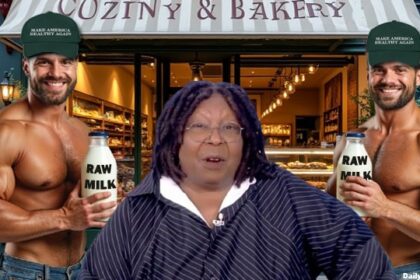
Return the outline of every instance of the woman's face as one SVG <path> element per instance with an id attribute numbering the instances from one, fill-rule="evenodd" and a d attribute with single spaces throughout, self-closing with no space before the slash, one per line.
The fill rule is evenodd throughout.
<path id="1" fill-rule="evenodd" d="M 228 187 L 233 184 L 235 174 L 241 161 L 242 155 L 243 142 L 240 124 L 234 113 L 222 95 L 216 93 L 209 98 L 200 103 L 196 109 L 187 121 L 182 143 L 179 151 L 180 167 L 187 176 L 184 178 L 182 183 L 197 187 L 210 188 L 214 189 Z"/>

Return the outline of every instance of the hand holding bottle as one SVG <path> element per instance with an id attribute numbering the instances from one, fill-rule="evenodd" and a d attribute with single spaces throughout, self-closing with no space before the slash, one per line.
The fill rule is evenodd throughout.
<path id="1" fill-rule="evenodd" d="M 343 184 L 342 184 L 340 192 L 342 197 L 344 198 L 344 202 L 349 205 L 363 210 L 366 215 L 373 218 L 377 218 L 381 216 L 385 215 L 387 210 L 389 201 L 377 183 L 371 180 L 367 180 L 357 176 L 349 176 Z"/>
<path id="2" fill-rule="evenodd" d="M 368 154 L 361 140 L 366 136 L 362 133 L 358 132 L 350 132 L 346 134 L 346 145 L 340 156 L 336 169 L 337 175 L 337 180 L 336 184 L 337 188 L 337 199 L 346 202 L 342 196 L 342 188 L 346 180 L 349 176 L 356 176 L 368 180 L 372 180 L 372 164 Z M 353 210 L 360 216 L 367 216 L 360 208 L 353 206 Z"/>
<path id="3" fill-rule="evenodd" d="M 117 202 L 117 163 L 108 145 L 108 133 L 100 131 L 90 132 L 89 135 L 90 141 L 88 154 L 82 164 L 81 169 L 81 191 L 82 197 L 88 198 L 95 194 L 109 191 L 110 195 L 104 202 Z M 105 222 L 108 219 L 104 219 Z"/>
<path id="4" fill-rule="evenodd" d="M 80 184 L 78 184 L 70 194 L 64 205 L 61 209 L 63 213 L 63 229 L 66 230 L 82 231 L 90 227 L 96 227 L 101 228 L 107 223 L 103 222 L 108 219 L 112 214 L 117 204 L 115 201 L 104 202 L 111 197 L 111 192 L 99 192 L 84 198 L 79 197 L 80 188 Z"/>

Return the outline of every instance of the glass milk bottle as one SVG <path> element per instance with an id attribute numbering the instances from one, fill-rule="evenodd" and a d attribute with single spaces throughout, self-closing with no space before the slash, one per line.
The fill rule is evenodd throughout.
<path id="1" fill-rule="evenodd" d="M 337 199 L 343 202 L 343 198 L 340 194 L 340 187 L 343 182 L 345 182 L 347 176 L 359 176 L 365 179 L 370 180 L 372 179 L 372 166 L 371 161 L 367 152 L 363 144 L 364 133 L 358 132 L 350 132 L 346 134 L 346 143 L 345 147 L 340 156 L 336 169 L 337 178 L 336 185 L 337 191 L 336 189 Z M 355 212 L 360 216 L 366 216 L 366 214 L 360 209 L 356 207 L 352 207 Z"/>
<path id="2" fill-rule="evenodd" d="M 108 134 L 105 132 L 99 131 L 89 132 L 89 140 L 90 140 L 88 153 L 81 166 L 81 189 L 82 197 L 87 197 L 95 193 L 107 191 L 111 192 L 111 196 L 104 200 L 98 201 L 101 203 L 111 201 L 117 201 L 117 163 L 108 145 Z"/>
<path id="3" fill-rule="evenodd" d="M 343 134 L 339 132 L 339 133 L 336 134 L 336 138 L 334 147 L 333 152 L 333 156 L 334 160 L 336 158 L 338 153 L 341 148 L 342 144 L 341 143 L 343 139 Z M 334 167 L 334 172 L 336 169 L 336 167 Z M 338 165 L 338 160 L 337 163 Z"/>

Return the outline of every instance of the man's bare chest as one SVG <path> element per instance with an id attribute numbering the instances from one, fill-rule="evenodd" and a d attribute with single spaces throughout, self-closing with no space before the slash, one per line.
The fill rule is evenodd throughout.
<path id="1" fill-rule="evenodd" d="M 13 169 L 15 174 L 17 186 L 34 189 L 43 190 L 57 187 L 67 183 L 76 183 L 80 176 L 80 167 L 82 155 L 79 148 L 68 134 L 71 133 L 58 133 L 52 129 L 44 126 L 35 126 L 28 129 L 26 137 L 27 139 L 25 146 Z"/>
<path id="2" fill-rule="evenodd" d="M 416 138 L 408 136 L 400 137 L 387 137 L 376 143 L 371 143 L 367 145 L 367 149 L 371 157 L 373 166 L 373 180 L 379 183 L 384 191 L 388 193 L 404 192 L 419 188 L 420 184 L 420 150 Z"/>

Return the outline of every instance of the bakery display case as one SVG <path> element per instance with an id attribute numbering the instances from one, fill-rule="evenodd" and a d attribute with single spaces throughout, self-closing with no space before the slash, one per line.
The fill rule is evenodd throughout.
<path id="1" fill-rule="evenodd" d="M 291 134 L 292 128 L 290 124 L 262 124 L 262 131 L 264 136 L 265 142 L 267 146 L 275 147 L 279 148 L 280 147 L 287 147 L 291 145 Z"/>
<path id="2" fill-rule="evenodd" d="M 333 149 L 315 148 L 279 148 L 267 147 L 265 150 L 268 159 L 274 162 L 281 167 L 300 177 L 306 181 L 311 185 L 325 191 L 327 179 L 333 174 Z"/>

